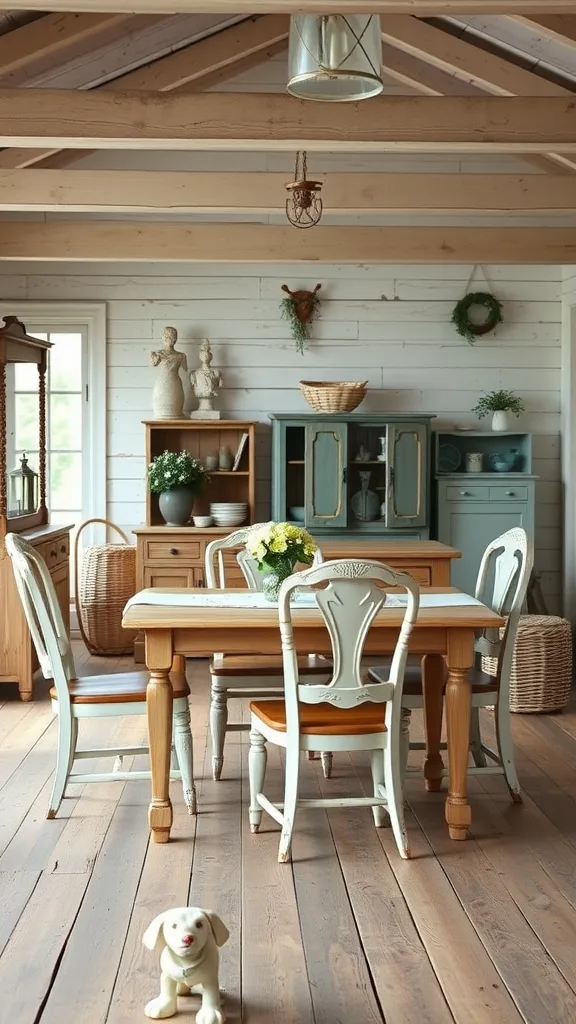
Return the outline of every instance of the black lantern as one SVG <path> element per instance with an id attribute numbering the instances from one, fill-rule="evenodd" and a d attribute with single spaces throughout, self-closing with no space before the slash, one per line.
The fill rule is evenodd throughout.
<path id="1" fill-rule="evenodd" d="M 29 467 L 26 453 L 23 454 L 20 460 L 20 466 L 11 471 L 10 475 L 9 516 L 18 516 L 36 513 L 38 506 L 38 474 Z"/>

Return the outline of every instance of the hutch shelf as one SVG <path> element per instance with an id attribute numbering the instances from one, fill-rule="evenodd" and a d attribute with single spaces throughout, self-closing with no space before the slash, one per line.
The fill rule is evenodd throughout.
<path id="1" fill-rule="evenodd" d="M 69 568 L 70 534 L 71 526 L 50 525 L 46 496 L 46 376 L 48 354 L 51 344 L 28 335 L 25 326 L 15 316 L 4 317 L 4 326 L 0 328 L 0 586 L 3 599 L 0 620 L 0 682 L 17 682 L 22 701 L 31 701 L 33 693 L 33 673 L 39 666 L 17 592 L 11 564 L 3 540 L 9 532 L 19 533 L 31 544 L 47 564 L 55 587 L 65 624 L 69 628 L 70 588 Z M 7 377 L 14 364 L 36 364 L 38 371 L 38 499 L 33 505 L 16 507 L 9 494 L 8 437 L 14 433 L 14 424 L 7 414 Z"/>
<path id="2" fill-rule="evenodd" d="M 531 435 L 518 432 L 453 431 L 435 433 L 435 489 L 436 535 L 439 541 L 460 549 L 462 556 L 453 566 L 452 584 L 467 593 L 473 593 L 482 554 L 490 541 L 513 527 L 522 526 L 534 539 L 535 503 L 537 477 L 532 474 L 532 452 Z"/>

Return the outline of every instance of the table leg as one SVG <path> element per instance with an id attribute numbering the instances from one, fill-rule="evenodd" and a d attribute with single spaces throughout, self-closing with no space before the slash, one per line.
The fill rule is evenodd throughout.
<path id="1" fill-rule="evenodd" d="M 440 792 L 444 770 L 444 765 L 440 751 L 444 695 L 445 663 L 443 655 L 424 655 L 421 661 L 424 704 L 424 716 L 426 747 L 426 757 L 424 767 L 425 787 L 428 792 Z"/>
<path id="2" fill-rule="evenodd" d="M 172 739 L 173 691 L 170 675 L 173 662 L 172 635 L 171 630 L 149 630 L 146 635 L 146 664 L 151 674 L 147 689 L 147 706 L 151 777 L 151 802 L 149 806 L 148 819 L 154 843 L 165 843 L 169 841 L 173 815 L 169 792 L 169 779 Z"/>
<path id="3" fill-rule="evenodd" d="M 467 772 L 469 756 L 471 701 L 469 670 L 472 666 L 474 655 L 474 631 L 469 628 L 448 629 L 447 657 L 448 677 L 446 688 L 446 710 L 449 776 L 449 791 L 445 807 L 445 815 L 449 828 L 450 839 L 465 840 L 471 821 L 471 809 L 467 800 Z"/>

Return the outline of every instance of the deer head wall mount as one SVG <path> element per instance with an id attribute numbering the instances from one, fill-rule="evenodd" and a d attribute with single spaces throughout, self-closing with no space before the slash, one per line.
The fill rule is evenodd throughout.
<path id="1" fill-rule="evenodd" d="M 320 303 L 317 293 L 322 286 L 318 283 L 313 291 L 303 290 L 291 291 L 287 285 L 283 284 L 281 289 L 287 293 L 287 298 L 283 299 L 281 305 L 282 316 L 290 322 L 292 333 L 298 351 L 303 355 L 305 350 L 305 343 L 310 339 L 312 325 L 319 313 Z"/>

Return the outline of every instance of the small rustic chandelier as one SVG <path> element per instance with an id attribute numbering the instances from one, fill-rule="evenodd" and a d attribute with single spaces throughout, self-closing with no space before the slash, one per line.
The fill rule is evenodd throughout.
<path id="1" fill-rule="evenodd" d="M 292 15 L 290 23 L 287 91 L 298 98 L 327 102 L 343 102 L 356 101 L 379 95 L 384 88 L 381 77 L 382 55 L 382 39 L 379 15 Z"/>
<path id="2" fill-rule="evenodd" d="M 307 155 L 305 151 L 296 153 L 295 170 L 295 180 L 285 186 L 289 194 L 286 200 L 286 215 L 289 222 L 299 228 L 307 228 L 318 224 L 322 216 L 323 204 L 319 194 L 323 183 L 313 180 L 307 180 Z"/>

